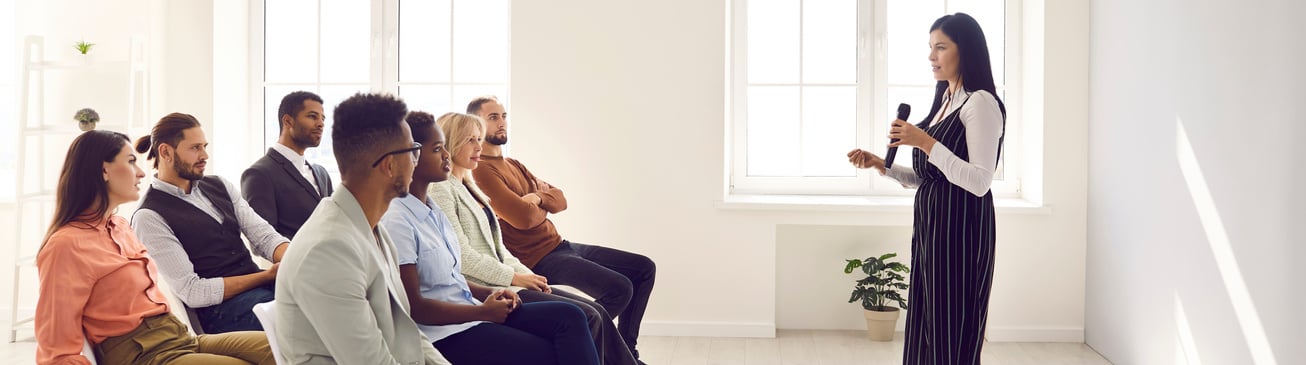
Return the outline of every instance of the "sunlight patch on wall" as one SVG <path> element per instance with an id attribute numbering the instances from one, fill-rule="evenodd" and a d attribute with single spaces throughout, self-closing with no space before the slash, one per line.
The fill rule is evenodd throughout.
<path id="1" fill-rule="evenodd" d="M 1176 352 L 1174 357 L 1176 364 L 1197 365 L 1201 363 L 1194 338 L 1193 337 L 1190 325 L 1180 297 L 1177 291 L 1174 294 L 1174 310 L 1176 329 Z"/>
<path id="2" fill-rule="evenodd" d="M 1244 337 L 1251 352 L 1255 364 L 1262 365 L 1277 364 L 1262 323 L 1233 252 L 1229 238 L 1187 135 L 1181 118 L 1177 117 L 1177 129 L 1176 143 L 1178 162 L 1207 237 L 1214 258 L 1226 288 Z"/>

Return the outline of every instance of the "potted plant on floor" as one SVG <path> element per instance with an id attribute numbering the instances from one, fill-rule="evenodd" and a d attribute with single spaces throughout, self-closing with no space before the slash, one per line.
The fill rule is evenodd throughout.
<path id="1" fill-rule="evenodd" d="M 911 270 L 903 263 L 887 261 L 895 257 L 897 253 L 888 253 L 878 257 L 869 257 L 863 260 L 855 259 L 846 260 L 845 273 L 850 274 L 859 267 L 866 277 L 857 280 L 848 302 L 851 303 L 860 300 L 864 311 L 864 316 L 867 322 L 869 338 L 876 341 L 892 341 L 900 313 L 899 308 L 904 310 L 908 308 L 906 298 L 900 291 L 908 288 L 905 275 Z M 897 306 L 891 306 L 892 302 L 896 302 Z"/>

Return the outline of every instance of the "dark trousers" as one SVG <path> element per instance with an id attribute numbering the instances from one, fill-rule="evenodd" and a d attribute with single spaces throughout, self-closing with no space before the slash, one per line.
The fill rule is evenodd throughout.
<path id="1" fill-rule="evenodd" d="M 600 359 L 604 365 L 637 365 L 638 363 L 618 331 L 610 314 L 599 304 L 577 295 L 559 290 L 554 290 L 551 294 L 533 290 L 526 289 L 516 292 L 524 303 L 533 303 L 554 301 L 571 303 L 581 309 L 585 314 L 591 335 Z"/>
<path id="2" fill-rule="evenodd" d="M 238 331 L 263 331 L 262 326 L 252 310 L 253 306 L 274 300 L 274 290 L 272 285 L 265 285 L 248 290 L 218 304 L 212 306 L 194 309 L 199 320 L 199 325 L 206 334 L 215 334 Z"/>
<path id="3" fill-rule="evenodd" d="M 504 324 L 483 323 L 432 343 L 452 364 L 465 364 L 508 365 L 512 364 L 545 365 L 563 364 L 598 365 L 599 360 L 582 311 L 573 304 L 561 302 L 543 302 L 539 303 L 525 303 L 510 314 Z"/>
<path id="4" fill-rule="evenodd" d="M 654 262 L 645 256 L 609 248 L 569 242 L 564 240 L 559 246 L 540 260 L 532 269 L 536 273 L 547 277 L 550 283 L 572 286 L 595 298 L 595 302 L 603 306 L 608 313 L 617 315 L 619 321 L 618 330 L 633 355 L 638 359 L 638 353 L 635 349 L 640 327 L 654 283 L 656 268 Z"/>

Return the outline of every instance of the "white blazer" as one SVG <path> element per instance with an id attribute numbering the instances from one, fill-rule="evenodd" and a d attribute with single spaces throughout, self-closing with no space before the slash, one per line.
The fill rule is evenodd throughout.
<path id="1" fill-rule="evenodd" d="M 379 246 L 357 200 L 345 186 L 337 185 L 333 196 L 323 199 L 295 236 L 284 255 L 279 268 L 276 289 L 276 336 L 282 355 L 292 364 L 407 364 L 446 365 L 451 363 L 437 352 L 409 316 L 407 298 L 400 281 L 393 254 L 394 244 L 381 226 L 376 228 L 381 240 Z"/>

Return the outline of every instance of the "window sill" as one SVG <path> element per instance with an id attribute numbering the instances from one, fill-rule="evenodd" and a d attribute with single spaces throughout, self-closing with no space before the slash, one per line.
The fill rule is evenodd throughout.
<path id="1" fill-rule="evenodd" d="M 824 195 L 753 195 L 735 194 L 726 196 L 723 200 L 716 203 L 717 208 L 725 210 L 772 210 L 826 212 L 863 212 L 886 213 L 908 213 L 912 212 L 913 197 L 903 196 L 846 196 Z M 1050 206 L 1019 198 L 997 198 L 994 205 L 998 214 L 1050 215 L 1052 211 Z"/>

